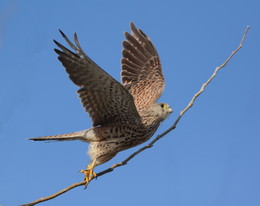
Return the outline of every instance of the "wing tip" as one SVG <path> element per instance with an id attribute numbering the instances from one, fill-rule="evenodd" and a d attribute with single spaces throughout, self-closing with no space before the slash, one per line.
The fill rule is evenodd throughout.
<path id="1" fill-rule="evenodd" d="M 132 32 L 133 33 L 138 32 L 138 30 L 133 22 L 130 22 L 130 28 Z"/>
<path id="2" fill-rule="evenodd" d="M 67 36 L 65 35 L 61 29 L 59 29 L 60 34 L 65 38 L 67 38 Z"/>

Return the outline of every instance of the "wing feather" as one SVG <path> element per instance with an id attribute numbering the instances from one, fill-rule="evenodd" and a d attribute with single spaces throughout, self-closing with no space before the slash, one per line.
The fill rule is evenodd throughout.
<path id="1" fill-rule="evenodd" d="M 58 58 L 66 69 L 70 79 L 80 88 L 77 92 L 85 109 L 90 115 L 93 122 L 93 126 L 104 126 L 113 124 L 139 123 L 141 120 L 134 103 L 133 97 L 127 89 L 102 69 L 92 60 L 85 54 L 80 45 L 76 34 L 74 34 L 74 40 L 76 45 L 73 44 L 61 30 L 61 34 L 69 45 L 76 53 L 73 52 L 54 40 L 55 44 L 62 50 L 54 49 L 58 56 Z"/>
<path id="2" fill-rule="evenodd" d="M 143 32 L 139 29 L 137 29 L 133 23 L 130 23 L 132 34 L 129 34 L 127 31 L 125 34 L 126 39 L 123 43 L 123 48 L 122 55 L 123 57 L 121 61 L 122 66 L 121 77 L 122 82 L 134 97 L 135 104 L 138 109 L 148 106 L 156 102 L 161 95 L 164 89 L 164 85 L 165 85 L 159 56 L 154 46 L 148 36 Z"/>

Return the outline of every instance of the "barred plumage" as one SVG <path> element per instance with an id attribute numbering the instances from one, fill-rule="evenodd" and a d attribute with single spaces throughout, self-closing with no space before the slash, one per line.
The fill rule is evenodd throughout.
<path id="1" fill-rule="evenodd" d="M 161 123 L 173 111 L 168 104 L 160 103 L 155 103 L 161 95 L 164 89 L 164 78 L 162 72 L 162 68 L 158 54 L 150 39 L 141 30 L 136 28 L 134 24 L 129 23 L 133 34 L 125 33 L 126 40 L 123 43 L 122 73 L 121 71 L 122 85 L 102 69 L 84 53 L 80 45 L 76 33 L 74 36 L 75 45 L 70 41 L 62 31 L 60 31 L 65 40 L 76 53 L 73 52 L 54 40 L 56 44 L 61 50 L 55 49 L 59 59 L 65 68 L 71 80 L 79 87 L 78 93 L 85 110 L 89 113 L 93 123 L 93 127 L 87 130 L 61 135 L 32 138 L 30 140 L 39 141 L 45 141 L 56 140 L 60 141 L 73 140 L 81 140 L 89 143 L 89 154 L 91 161 L 86 170 L 81 170 L 85 175 L 86 183 L 95 176 L 93 169 L 96 166 L 104 163 L 112 158 L 119 152 L 138 145 L 150 139 Z"/>

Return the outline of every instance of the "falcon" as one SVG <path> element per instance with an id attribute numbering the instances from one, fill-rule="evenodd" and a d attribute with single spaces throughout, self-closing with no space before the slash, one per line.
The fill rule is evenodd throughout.
<path id="1" fill-rule="evenodd" d="M 93 171 L 95 166 L 100 165 L 110 160 L 121 151 L 131 148 L 143 143 L 151 138 L 156 131 L 162 121 L 164 121 L 172 111 L 171 107 L 165 103 L 158 103 L 156 102 L 163 92 L 165 84 L 159 57 L 157 52 L 149 37 L 141 30 L 136 28 L 134 24 L 130 22 L 131 34 L 126 31 L 123 43 L 122 59 L 121 62 L 122 66 L 121 77 L 122 84 L 109 75 L 84 53 L 79 43 L 76 33 L 74 35 L 74 45 L 61 30 L 60 33 L 74 52 L 69 50 L 61 44 L 54 40 L 55 44 L 60 48 L 54 50 L 58 55 L 59 60 L 65 68 L 72 82 L 80 88 L 77 92 L 86 111 L 90 116 L 93 123 L 92 128 L 76 132 L 59 135 L 30 138 L 30 140 L 39 141 L 62 141 L 79 140 L 89 143 L 88 155 L 90 156 L 90 162 L 85 170 L 80 170 L 85 176 L 86 184 L 97 175 Z"/>

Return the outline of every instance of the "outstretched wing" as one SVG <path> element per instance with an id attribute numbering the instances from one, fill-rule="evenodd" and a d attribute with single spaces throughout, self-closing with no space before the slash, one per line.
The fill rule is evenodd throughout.
<path id="1" fill-rule="evenodd" d="M 133 95 L 134 99 L 137 109 L 147 107 L 151 104 L 156 102 L 156 101 L 161 95 L 164 89 L 164 78 L 162 73 L 162 69 L 159 57 L 157 52 L 154 46 L 148 36 L 139 29 L 137 29 L 133 23 L 130 23 L 132 34 L 129 34 L 127 31 L 125 34 L 126 39 L 123 43 L 123 51 L 122 53 L 123 57 L 121 61 L 122 65 L 122 69 L 121 76 L 122 82 L 129 91 Z"/>
<path id="2" fill-rule="evenodd" d="M 140 117 L 136 109 L 132 95 L 128 91 L 127 89 L 103 70 L 85 54 L 80 45 L 76 34 L 75 32 L 74 39 L 76 46 L 70 41 L 62 31 L 60 31 L 65 40 L 76 53 L 74 53 L 66 48 L 56 41 L 53 42 L 62 50 L 54 49 L 57 54 L 59 55 L 58 58 L 66 69 L 70 79 L 80 88 L 77 92 L 85 109 L 90 115 L 93 122 L 93 126 L 97 126 L 102 125 L 102 126 L 120 123 L 137 123 L 140 121 Z"/>

